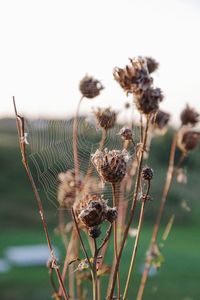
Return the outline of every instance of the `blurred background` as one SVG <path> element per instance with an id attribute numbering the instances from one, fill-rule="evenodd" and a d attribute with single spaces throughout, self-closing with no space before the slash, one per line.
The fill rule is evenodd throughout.
<path id="1" fill-rule="evenodd" d="M 85 101 L 81 107 L 81 116 L 91 116 L 91 108 L 99 106 L 111 106 L 119 112 L 118 120 L 122 123 L 130 117 L 132 112 L 124 108 L 125 103 L 132 101 L 131 97 L 127 97 L 113 79 L 112 71 L 115 66 L 122 67 L 128 63 L 128 58 L 139 55 L 152 56 L 161 64 L 154 76 L 154 83 L 164 91 L 165 99 L 160 107 L 171 114 L 171 126 L 166 135 L 153 139 L 150 157 L 148 163 L 155 171 L 155 178 L 152 189 L 153 202 L 147 207 L 135 271 L 135 281 L 132 287 L 134 294 L 137 289 L 143 264 L 164 182 L 173 130 L 180 125 L 179 116 L 186 103 L 200 111 L 199 71 L 200 67 L 199 53 L 200 45 L 198 40 L 200 4 L 198 0 L 166 1 L 104 0 L 44 1 L 14 1 L 8 0 L 0 2 L 0 38 L 1 42 L 0 57 L 0 190 L 1 207 L 0 212 L 0 299 L 6 300 L 29 299 L 39 300 L 50 299 L 52 292 L 49 282 L 48 271 L 45 266 L 46 256 L 45 240 L 33 195 L 22 166 L 12 103 L 12 96 L 15 95 L 19 113 L 27 119 L 27 130 L 29 134 L 37 128 L 34 144 L 40 139 L 41 124 L 49 124 L 53 120 L 69 128 L 80 96 L 78 88 L 79 80 L 87 73 L 102 81 L 105 88 L 100 96 L 91 101 Z M 200 254 L 199 215 L 200 211 L 199 182 L 200 156 L 198 147 L 186 161 L 187 184 L 180 184 L 175 180 L 167 203 L 159 238 L 164 258 L 163 266 L 150 277 L 143 300 L 159 299 L 192 300 L 200 299 L 199 281 L 200 277 Z M 33 166 L 36 183 L 43 200 L 50 231 L 61 265 L 63 264 L 64 250 L 61 242 L 55 231 L 58 220 L 58 210 L 46 188 L 46 194 Z M 170 235 L 164 243 L 162 237 L 165 227 L 174 214 L 175 218 Z M 28 135 L 30 159 L 40 154 L 31 152 L 31 141 Z M 125 276 L 126 268 L 123 262 L 121 272 Z M 70 129 L 66 146 L 72 138 Z M 127 248 L 126 257 L 131 254 Z M 60 142 L 65 144 L 65 137 Z M 92 140 L 93 136 L 87 138 Z"/>

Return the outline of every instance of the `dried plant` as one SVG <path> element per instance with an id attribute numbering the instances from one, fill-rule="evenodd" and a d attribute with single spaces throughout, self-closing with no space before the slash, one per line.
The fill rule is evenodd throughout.
<path id="1" fill-rule="evenodd" d="M 152 73 L 157 70 L 159 63 L 151 57 L 137 57 L 130 60 L 130 64 L 122 68 L 116 67 L 113 72 L 114 78 L 126 94 L 131 94 L 133 99 L 132 104 L 126 103 L 125 107 L 126 111 L 131 105 L 135 106 L 141 116 L 139 125 L 140 137 L 138 141 L 132 125 L 120 127 L 117 123 L 117 114 L 111 107 L 92 109 L 97 123 L 102 132 L 100 141 L 87 161 L 88 168 L 83 171 L 81 157 L 82 153 L 79 147 L 79 112 L 81 103 L 84 98 L 92 99 L 100 95 L 103 88 L 101 82 L 87 75 L 80 81 L 79 88 L 81 96 L 73 122 L 73 165 L 57 173 L 57 202 L 59 206 L 59 228 L 66 251 L 62 272 L 54 253 L 41 200 L 28 164 L 24 119 L 18 115 L 14 99 L 14 104 L 22 161 L 36 199 L 40 216 L 50 253 L 51 258 L 48 264 L 49 275 L 54 299 L 77 299 L 82 300 L 89 299 L 98 300 L 103 299 L 101 286 L 102 276 L 108 276 L 107 295 L 108 300 L 119 299 L 129 299 L 130 288 L 134 283 L 133 272 L 140 242 L 140 237 L 145 211 L 151 203 L 151 186 L 154 182 L 154 170 L 145 163 L 146 157 L 151 154 L 151 141 L 155 133 L 162 134 L 166 132 L 170 118 L 169 114 L 160 109 L 160 104 L 164 98 L 162 90 L 153 86 Z M 174 177 L 181 182 L 187 182 L 183 169 L 185 159 L 199 144 L 200 133 L 194 127 L 199 122 L 199 114 L 187 105 L 180 116 L 181 126 L 174 134 L 169 155 L 169 162 L 160 203 L 158 207 L 158 211 L 149 247 L 147 252 L 144 270 L 136 299 L 141 300 L 143 296 L 149 272 L 152 266 L 159 268 L 164 259 L 158 245 L 157 238 L 165 206 Z M 128 267 L 124 287 L 120 277 L 120 266 L 122 254 L 126 252 L 126 242 L 131 250 L 131 260 L 127 263 Z M 111 263 L 108 267 L 104 262 L 108 249 L 108 245 L 113 235 L 113 258 Z M 139 210 L 137 227 L 135 231 L 135 239 L 127 240 L 137 209 Z M 114 135 L 118 143 L 117 147 L 107 147 L 107 141 L 111 138 L 108 132 L 116 130 Z M 92 291 L 84 292 L 84 284 L 86 280 L 92 282 Z M 70 226 L 66 224 L 66 210 L 71 212 L 71 221 Z M 112 190 L 112 197 L 103 194 L 106 189 Z M 172 219 L 164 235 L 168 235 L 173 222 Z M 54 271 L 57 275 L 58 287 L 53 276 Z"/>

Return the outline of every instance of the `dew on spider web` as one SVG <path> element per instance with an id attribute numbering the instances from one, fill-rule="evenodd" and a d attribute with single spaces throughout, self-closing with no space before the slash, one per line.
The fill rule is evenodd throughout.
<path id="1" fill-rule="evenodd" d="M 26 120 L 26 131 L 28 134 L 27 139 L 29 144 L 27 146 L 29 163 L 38 189 L 42 188 L 45 193 L 45 198 L 53 204 L 57 208 L 60 206 L 57 200 L 58 178 L 58 174 L 74 168 L 73 155 L 73 119 L 63 120 L 55 120 L 39 119 L 37 120 Z M 93 122 L 88 122 L 85 118 L 81 117 L 78 121 L 78 147 L 80 171 L 85 177 L 88 169 L 92 164 L 90 159 L 92 154 L 98 149 L 102 131 L 96 127 Z M 117 133 L 118 133 L 121 126 L 117 125 L 108 131 L 106 141 L 104 147 L 110 150 L 115 149 L 122 149 L 123 145 L 122 141 Z M 103 194 L 105 199 L 111 199 L 111 187 L 108 183 L 104 185 L 101 185 Z M 93 167 L 93 175 L 101 181 Z M 131 150 L 133 155 L 133 147 L 131 147 Z M 136 130 L 136 136 L 139 134 Z"/>

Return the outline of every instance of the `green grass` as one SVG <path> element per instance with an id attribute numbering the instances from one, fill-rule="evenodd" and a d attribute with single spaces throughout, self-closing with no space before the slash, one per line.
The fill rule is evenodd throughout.
<path id="1" fill-rule="evenodd" d="M 199 229 L 195 227 L 174 227 L 169 236 L 162 251 L 165 258 L 165 262 L 159 271 L 157 275 L 149 279 L 145 292 L 144 300 L 165 300 L 169 299 L 180 300 L 189 299 L 198 300 L 200 295 L 199 289 L 200 261 L 199 263 L 200 243 Z M 46 267 L 35 267 L 19 268 L 12 268 L 8 273 L 0 274 L 1 287 L 0 292 L 0 299 L 7 300 L 22 300 L 29 299 L 40 300 L 51 299 L 51 289 L 49 282 L 48 273 Z M 0 254 L 2 258 L 5 248 L 11 245 L 19 245 L 39 243 L 44 243 L 44 237 L 42 232 L 37 230 L 35 231 L 18 230 L 14 231 L 1 232 L 1 245 Z M 134 274 L 130 286 L 130 291 L 128 299 L 134 299 L 138 287 L 140 276 L 139 270 L 144 260 L 144 255 L 149 239 L 151 232 L 151 228 L 146 224 L 141 236 L 141 242 L 138 251 L 137 261 Z M 124 285 L 131 254 L 131 243 L 133 241 L 130 237 L 122 259 L 120 270 L 120 276 L 122 280 L 122 287 Z M 112 252 L 111 246 L 106 261 L 110 263 Z M 58 237 L 54 238 L 56 243 L 61 248 L 60 241 L 58 244 Z M 61 250 L 62 256 L 60 262 L 62 266 L 64 252 Z M 108 278 L 104 277 L 103 286 L 106 284 Z M 101 291 L 105 291 L 104 287 Z"/>

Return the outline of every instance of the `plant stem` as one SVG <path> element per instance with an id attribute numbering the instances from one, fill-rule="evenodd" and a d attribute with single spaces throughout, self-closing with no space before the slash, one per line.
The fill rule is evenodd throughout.
<path id="1" fill-rule="evenodd" d="M 77 183 L 79 176 L 79 166 L 78 149 L 78 121 L 80 106 L 83 99 L 83 95 L 79 100 L 76 112 L 74 119 L 73 126 L 73 149 L 74 161 L 75 179 L 76 183 Z"/>
<path id="2" fill-rule="evenodd" d="M 22 158 L 22 162 L 28 178 L 32 188 L 37 204 L 39 213 L 43 227 L 48 247 L 50 252 L 52 263 L 52 268 L 54 269 L 57 276 L 60 287 L 62 289 L 63 295 L 65 300 L 69 299 L 65 288 L 62 280 L 60 272 L 58 267 L 57 262 L 52 245 L 47 226 L 46 220 L 42 203 L 33 178 L 28 164 L 26 150 L 25 136 L 24 127 L 24 118 L 18 115 L 14 96 L 13 98 L 13 103 L 15 112 L 16 122 L 19 140 L 20 147 Z"/>
<path id="3" fill-rule="evenodd" d="M 177 140 L 177 133 L 175 133 L 172 141 L 170 153 L 168 169 L 167 171 L 166 178 L 163 190 L 162 198 L 160 204 L 156 220 L 153 230 L 152 237 L 150 243 L 149 250 L 149 254 L 146 259 L 145 266 L 142 276 L 138 292 L 136 300 L 141 300 L 143 296 L 144 291 L 148 276 L 151 265 L 151 251 L 157 240 L 158 233 L 160 224 L 164 209 L 167 198 L 171 185 L 173 177 L 174 169 L 174 163 L 175 155 Z"/>
<path id="4" fill-rule="evenodd" d="M 127 294 L 130 282 L 131 277 L 133 270 L 136 256 L 137 252 L 138 245 L 141 231 L 144 214 L 144 210 L 147 198 L 149 194 L 150 186 L 150 181 L 149 179 L 148 184 L 147 191 L 145 195 L 145 197 L 142 201 L 142 202 L 139 219 L 138 225 L 136 238 L 135 240 L 134 247 L 131 260 L 131 264 L 130 265 L 127 279 L 123 296 L 123 300 L 124 300 L 127 298 Z"/>
<path id="5" fill-rule="evenodd" d="M 96 265 L 98 253 L 97 244 L 95 237 L 93 240 L 94 240 L 94 249 L 93 266 L 92 272 L 93 274 L 92 278 L 93 284 L 93 300 L 98 300 L 98 287 L 97 270 Z"/>
<path id="6" fill-rule="evenodd" d="M 149 124 L 150 119 L 151 118 L 147 117 L 146 127 L 145 130 L 143 144 L 143 148 L 140 154 L 138 165 L 138 172 L 136 181 L 135 190 L 133 198 L 132 206 L 131 207 L 129 219 L 125 229 L 124 234 L 121 245 L 119 251 L 116 264 L 115 265 L 115 269 L 113 274 L 112 283 L 109 295 L 108 296 L 108 300 L 112 300 L 115 284 L 117 273 L 119 266 L 122 254 L 126 240 L 128 235 L 129 229 L 131 225 L 134 214 L 138 196 L 140 184 L 140 180 L 142 167 L 143 157 L 145 147 L 147 139 Z"/>

